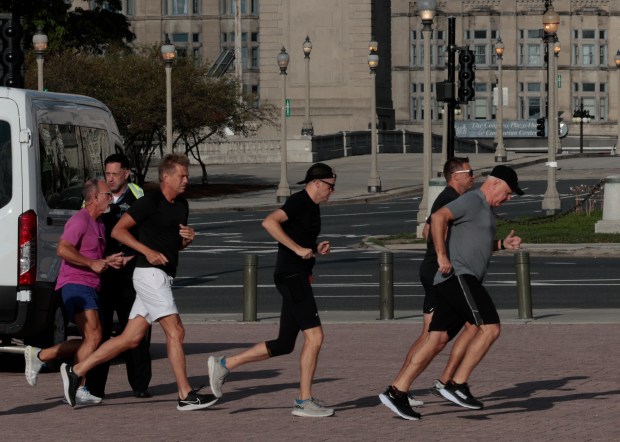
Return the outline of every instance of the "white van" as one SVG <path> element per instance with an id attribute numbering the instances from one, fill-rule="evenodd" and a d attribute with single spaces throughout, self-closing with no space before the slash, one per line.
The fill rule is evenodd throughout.
<path id="1" fill-rule="evenodd" d="M 109 109 L 101 102 L 90 97 L 0 87 L 0 339 L 3 345 L 10 345 L 14 338 L 39 346 L 46 347 L 65 339 L 67 322 L 61 297 L 54 289 L 61 261 L 56 254 L 56 246 L 66 221 L 80 208 L 82 201 L 81 191 L 84 180 L 104 176 L 104 160 L 110 153 L 122 152 L 122 142 L 117 126 Z"/>

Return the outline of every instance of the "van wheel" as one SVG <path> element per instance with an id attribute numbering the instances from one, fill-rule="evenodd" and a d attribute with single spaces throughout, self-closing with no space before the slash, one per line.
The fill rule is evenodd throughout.
<path id="1" fill-rule="evenodd" d="M 67 325 L 66 314 L 64 310 L 62 300 L 56 293 L 53 309 L 52 319 L 43 332 L 39 335 L 24 342 L 28 345 L 35 346 L 41 348 L 48 348 L 67 340 Z M 51 361 L 46 364 L 47 371 L 51 372 L 55 372 L 59 370 L 62 361 Z"/>

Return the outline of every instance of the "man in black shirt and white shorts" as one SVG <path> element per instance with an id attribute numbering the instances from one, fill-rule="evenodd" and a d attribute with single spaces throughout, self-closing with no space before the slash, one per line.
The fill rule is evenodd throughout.
<path id="1" fill-rule="evenodd" d="M 234 356 L 218 357 L 210 356 L 208 360 L 210 385 L 215 396 L 222 397 L 221 388 L 231 370 L 241 365 L 291 353 L 294 348 L 299 331 L 303 332 L 304 342 L 300 357 L 300 396 L 294 400 L 292 415 L 306 417 L 326 417 L 334 414 L 334 409 L 323 406 L 311 393 L 312 383 L 323 339 L 323 332 L 311 284 L 313 268 L 316 254 L 325 255 L 330 251 L 329 241 L 316 242 L 321 229 L 319 203 L 327 201 L 335 188 L 336 176 L 331 167 L 322 163 L 316 163 L 308 169 L 305 179 L 297 184 L 306 184 L 303 190 L 292 195 L 281 208 L 274 211 L 265 218 L 262 225 L 273 238 L 278 241 L 278 252 L 274 277 L 275 284 L 282 297 L 282 306 L 278 339 L 259 343 L 247 350 Z"/>
<path id="2" fill-rule="evenodd" d="M 169 360 L 172 366 L 178 389 L 178 411 L 204 409 L 217 401 L 216 396 L 201 394 L 190 386 L 187 376 L 183 346 L 184 329 L 171 290 L 172 281 L 176 273 L 179 251 L 189 245 L 195 237 L 194 229 L 187 225 L 189 210 L 188 202 L 181 195 L 187 186 L 189 161 L 186 155 L 169 154 L 162 159 L 159 166 L 160 189 L 137 200 L 118 221 L 112 232 L 113 238 L 138 252 L 133 278 L 136 297 L 127 325 L 121 335 L 104 343 L 89 357 L 73 366 L 63 364 L 61 368 L 65 397 L 71 406 L 75 406 L 75 392 L 80 379 L 92 368 L 139 344 L 147 333 L 153 321 L 158 321 L 165 333 Z M 131 229 L 138 225 L 138 239 L 132 235 Z"/>

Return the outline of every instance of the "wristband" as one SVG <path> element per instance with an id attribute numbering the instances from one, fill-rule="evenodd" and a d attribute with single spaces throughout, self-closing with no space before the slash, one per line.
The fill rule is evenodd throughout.
<path id="1" fill-rule="evenodd" d="M 501 250 L 506 250 L 506 247 L 504 245 L 504 241 L 502 240 L 500 240 L 500 246 Z"/>

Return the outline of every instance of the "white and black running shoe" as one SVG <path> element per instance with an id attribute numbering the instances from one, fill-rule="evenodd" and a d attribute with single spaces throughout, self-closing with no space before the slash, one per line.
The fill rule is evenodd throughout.
<path id="1" fill-rule="evenodd" d="M 419 420 L 422 416 L 413 410 L 409 404 L 408 395 L 404 393 L 397 392 L 392 386 L 388 386 L 384 392 L 379 395 L 381 402 L 400 417 L 407 420 Z"/>
<path id="2" fill-rule="evenodd" d="M 178 399 L 177 410 L 182 411 L 189 411 L 203 409 L 208 407 L 212 405 L 217 402 L 218 398 L 211 394 L 200 394 L 197 392 L 201 389 L 191 390 L 185 399 Z"/>
<path id="3" fill-rule="evenodd" d="M 441 397 L 442 397 L 440 390 L 441 391 L 444 387 L 445 389 L 445 384 L 440 381 L 441 380 L 436 379 L 433 383 L 432 387 L 430 388 L 430 392 L 436 396 Z"/>
<path id="4" fill-rule="evenodd" d="M 72 366 L 65 363 L 64 362 L 61 366 L 60 370 L 63 383 L 63 390 L 65 399 L 68 404 L 73 408 L 76 404 L 76 397 L 77 391 L 80 385 L 82 378 L 75 373 Z"/>
<path id="5" fill-rule="evenodd" d="M 443 397 L 456 404 L 466 408 L 477 410 L 483 409 L 483 403 L 479 401 L 471 394 L 467 383 L 457 384 L 453 381 L 449 381 L 444 388 L 440 389 L 440 393 Z"/>

